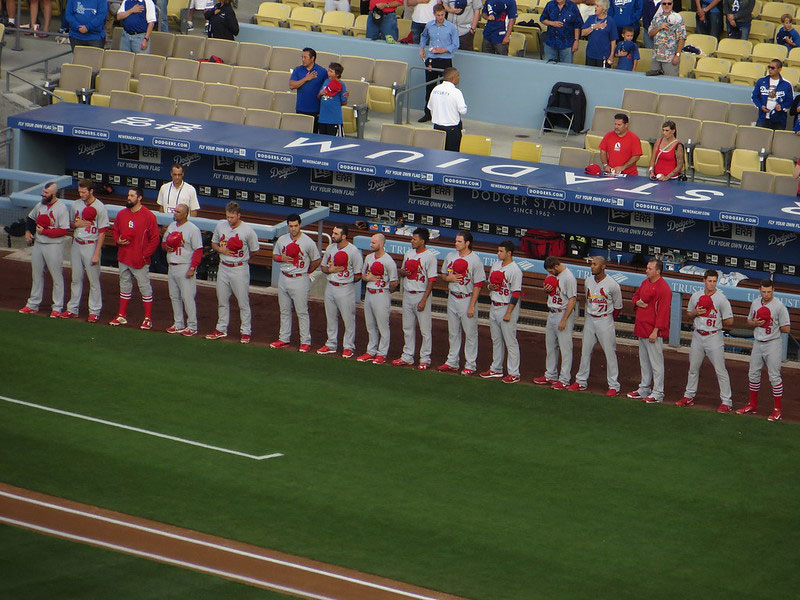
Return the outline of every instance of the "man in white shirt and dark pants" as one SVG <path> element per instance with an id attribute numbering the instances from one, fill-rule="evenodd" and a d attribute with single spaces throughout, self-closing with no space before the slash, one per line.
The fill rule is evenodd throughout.
<path id="1" fill-rule="evenodd" d="M 450 67 L 443 71 L 444 80 L 433 89 L 427 106 L 432 115 L 433 128 L 446 132 L 445 150 L 454 151 L 459 151 L 462 133 L 461 115 L 466 114 L 467 109 L 462 92 L 456 87 L 460 80 L 460 73 L 456 68 Z"/>

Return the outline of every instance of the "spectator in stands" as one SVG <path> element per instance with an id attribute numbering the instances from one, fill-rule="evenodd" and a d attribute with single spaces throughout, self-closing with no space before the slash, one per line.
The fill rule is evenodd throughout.
<path id="1" fill-rule="evenodd" d="M 16 27 L 16 0 L 6 0 L 5 4 L 6 8 L 7 16 L 7 26 L 12 27 Z M 62 14 L 63 16 L 63 9 Z"/>
<path id="2" fill-rule="evenodd" d="M 69 27 L 70 44 L 72 49 L 76 46 L 90 46 L 103 48 L 105 44 L 105 21 L 108 10 L 106 0 L 69 0 L 66 9 L 66 16 Z"/>
<path id="3" fill-rule="evenodd" d="M 159 21 L 159 31 L 164 32 L 169 32 L 168 17 L 168 0 L 157 0 L 158 3 L 159 13 L 158 17 Z"/>
<path id="4" fill-rule="evenodd" d="M 653 49 L 653 39 L 649 36 L 649 31 L 652 20 L 656 13 L 660 10 L 661 4 L 661 0 L 643 0 L 642 16 L 641 19 L 643 36 L 643 40 L 645 48 Z M 623 29 L 623 38 L 624 36 L 624 27 Z"/>
<path id="5" fill-rule="evenodd" d="M 776 43 L 784 45 L 790 50 L 793 48 L 800 46 L 800 34 L 794 29 L 792 16 L 789 13 L 782 15 L 781 20 L 783 26 L 776 34 Z"/>
<path id="6" fill-rule="evenodd" d="M 722 14 L 720 4 L 721 0 L 694 0 L 696 11 L 696 33 L 701 34 L 710 35 L 719 39 L 722 29 Z"/>
<path id="7" fill-rule="evenodd" d="M 398 31 L 396 9 L 403 4 L 403 0 L 391 0 L 387 1 L 377 0 L 370 0 L 367 24 L 366 37 L 371 40 L 382 39 L 389 41 L 396 41 L 399 35 Z"/>
<path id="8" fill-rule="evenodd" d="M 723 0 L 723 12 L 727 23 L 728 37 L 738 39 L 748 40 L 749 36 L 750 27 L 754 5 L 754 0 Z"/>
<path id="9" fill-rule="evenodd" d="M 654 40 L 654 47 L 651 70 L 646 75 L 663 75 L 679 76 L 680 57 L 687 35 L 683 19 L 680 15 L 672 10 L 674 0 L 661 0 L 661 11 L 654 16 L 648 33 Z"/>
<path id="10" fill-rule="evenodd" d="M 573 54 L 577 51 L 583 23 L 579 10 L 572 0 L 550 0 L 546 5 L 540 19 L 541 24 L 548 26 L 544 44 L 544 58 L 549 62 L 557 62 L 572 63 Z"/>
<path id="11" fill-rule="evenodd" d="M 204 12 L 214 7 L 213 0 L 190 0 L 187 18 L 188 23 L 187 26 L 187 30 L 190 31 L 194 29 L 194 25 L 193 21 L 194 17 L 194 11 L 197 10 Z"/>
<path id="12" fill-rule="evenodd" d="M 482 0 L 446 0 L 443 4 L 448 14 L 447 19 L 457 27 L 459 38 L 459 50 L 473 50 L 474 35 L 480 18 L 481 10 L 483 5 Z"/>
<path id="13" fill-rule="evenodd" d="M 623 29 L 622 40 L 616 46 L 615 56 L 618 60 L 616 69 L 623 70 L 634 71 L 640 58 L 638 46 L 633 40 L 634 32 L 632 27 L 628 26 Z"/>
<path id="14" fill-rule="evenodd" d="M 663 181 L 679 178 L 684 171 L 684 146 L 676 139 L 676 125 L 674 121 L 668 120 L 662 126 L 662 137 L 657 141 L 651 157 L 648 174 L 651 180 Z"/>
<path id="15" fill-rule="evenodd" d="M 628 129 L 629 118 L 625 113 L 617 113 L 614 118 L 614 130 L 605 135 L 599 146 L 604 172 L 612 174 L 638 175 L 636 164 L 642 154 L 641 142 L 637 135 Z"/>
<path id="16" fill-rule="evenodd" d="M 327 78 L 327 70 L 316 64 L 316 53 L 314 49 L 307 47 L 302 50 L 302 64 L 294 69 L 290 77 L 289 88 L 297 91 L 296 113 L 314 116 L 314 132 L 318 132 L 318 126 L 320 106 L 319 92 Z"/>
<path id="17" fill-rule="evenodd" d="M 406 0 L 408 7 L 415 7 L 411 16 L 411 31 L 413 43 L 420 44 L 421 35 L 426 26 L 429 22 L 434 20 L 434 9 L 442 0 Z"/>
<path id="18" fill-rule="evenodd" d="M 342 64 L 333 61 L 329 66 L 327 72 L 327 78 L 318 94 L 320 100 L 319 133 L 334 136 L 344 136 L 342 106 L 346 104 L 348 93 L 346 88 L 340 80 L 343 70 Z"/>
<path id="19" fill-rule="evenodd" d="M 51 0 L 42 0 L 42 13 L 44 20 L 42 31 L 39 31 L 38 17 L 39 7 L 39 0 L 30 0 L 30 31 L 32 32 L 36 31 L 36 37 L 47 37 L 50 25 L 52 6 Z"/>
<path id="20" fill-rule="evenodd" d="M 445 150 L 457 152 L 460 148 L 460 144 L 462 136 L 462 127 L 461 116 L 466 114 L 467 109 L 462 92 L 456 87 L 460 80 L 459 70 L 449 66 L 443 73 L 444 81 L 435 87 L 427 104 L 428 109 L 432 116 L 433 129 L 444 131 L 446 135 Z"/>
<path id="21" fill-rule="evenodd" d="M 235 36 L 239 34 L 239 26 L 237 18 L 230 0 L 221 0 L 205 13 L 205 19 L 209 22 L 208 33 L 208 37 L 219 39 L 234 40 Z"/>
<path id="22" fill-rule="evenodd" d="M 595 7 L 595 14 L 589 17 L 584 23 L 584 27 L 581 32 L 582 36 L 588 36 L 588 43 L 586 49 L 586 65 L 606 68 L 612 65 L 617 36 L 617 30 L 613 20 L 608 16 L 609 0 L 596 0 Z"/>
<path id="23" fill-rule="evenodd" d="M 623 27 L 630 26 L 634 28 L 634 40 L 638 38 L 640 27 L 640 20 L 642 16 L 643 7 L 642 9 L 643 0 L 612 0 L 609 12 L 618 29 L 618 39 L 621 38 Z M 644 0 L 648 2 L 653 0 Z"/>
<path id="24" fill-rule="evenodd" d="M 786 128 L 787 113 L 793 102 L 792 84 L 781 77 L 782 61 L 774 59 L 768 64 L 768 75 L 758 80 L 755 84 L 752 96 L 752 100 L 758 110 L 756 126 L 777 130 L 782 130 Z"/>
<path id="25" fill-rule="evenodd" d="M 518 14 L 515 0 L 486 0 L 482 9 L 482 17 L 488 21 L 484 28 L 482 49 L 483 53 L 490 53 L 502 55 L 508 55 L 508 43 Z"/>
<path id="26" fill-rule="evenodd" d="M 351 12 L 350 0 L 326 0 L 325 2 L 324 11 L 327 12 L 336 11 L 347 12 Z"/>
<path id="27" fill-rule="evenodd" d="M 124 0 L 120 5 L 116 16 L 118 20 L 122 22 L 123 32 L 119 50 L 146 54 L 150 52 L 149 41 L 156 22 L 156 9 L 152 0 Z"/>
<path id="28" fill-rule="evenodd" d="M 434 9 L 434 19 L 427 24 L 420 37 L 420 44 L 419 53 L 426 66 L 425 76 L 428 83 L 426 87 L 425 112 L 418 122 L 426 122 L 431 120 L 431 113 L 427 107 L 429 98 L 434 87 L 434 81 L 439 78 L 443 70 L 452 66 L 452 58 L 459 45 L 458 31 L 454 24 L 445 20 L 446 12 L 444 6 L 437 4 Z"/>
<path id="29" fill-rule="evenodd" d="M 797 195 L 800 196 L 800 158 L 798 158 L 796 162 L 796 164 L 793 171 L 793 177 L 797 180 L 799 180 L 798 185 Z"/>

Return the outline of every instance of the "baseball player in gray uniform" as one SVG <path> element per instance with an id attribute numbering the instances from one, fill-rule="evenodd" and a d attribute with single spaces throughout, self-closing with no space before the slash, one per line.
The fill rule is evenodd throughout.
<path id="1" fill-rule="evenodd" d="M 780 300 L 774 297 L 774 283 L 767 278 L 760 284 L 760 298 L 753 299 L 748 316 L 748 324 L 754 328 L 755 341 L 751 352 L 749 374 L 749 401 L 746 406 L 737 410 L 736 414 L 756 414 L 758 409 L 758 395 L 760 390 L 761 374 L 762 368 L 766 365 L 772 389 L 775 410 L 767 417 L 771 422 L 782 419 L 782 405 L 783 388 L 781 375 L 782 349 L 781 334 L 790 332 L 790 317 L 787 309 Z"/>
<path id="2" fill-rule="evenodd" d="M 239 307 L 241 325 L 240 330 L 241 334 L 240 343 L 247 344 L 251 340 L 251 315 L 249 299 L 249 286 L 250 280 L 249 263 L 250 255 L 260 249 L 258 238 L 250 226 L 241 220 L 241 209 L 239 203 L 231 201 L 226 206 L 226 219 L 218 223 L 212 237 L 212 248 L 220 254 L 220 263 L 216 285 L 218 304 L 218 320 L 214 331 L 206 336 L 206 339 L 215 340 L 226 337 L 229 321 L 229 301 L 231 293 L 235 296 Z"/>
<path id="3" fill-rule="evenodd" d="M 406 252 L 398 275 L 404 278 L 403 287 L 403 315 L 402 319 L 404 338 L 404 345 L 401 357 L 392 361 L 393 366 L 413 366 L 416 342 L 416 327 L 418 324 L 422 340 L 418 370 L 426 370 L 430 367 L 432 343 L 432 324 L 430 296 L 434 285 L 438 277 L 438 268 L 436 254 L 426 247 L 429 237 L 429 230 L 425 228 L 416 228 L 411 237 L 411 249 Z"/>
<path id="4" fill-rule="evenodd" d="M 100 284 L 100 258 L 109 222 L 107 211 L 102 203 L 93 195 L 93 181 L 83 178 L 78 185 L 79 199 L 74 201 L 70 209 L 71 223 L 73 230 L 73 241 L 71 249 L 71 295 L 65 312 L 61 314 L 61 318 L 78 318 L 85 273 L 89 283 L 89 292 L 88 303 L 89 315 L 87 320 L 90 324 L 98 322 L 102 306 L 102 296 Z"/>
<path id="5" fill-rule="evenodd" d="M 613 397 L 619 395 L 618 367 L 616 348 L 615 320 L 623 306 L 621 290 L 617 282 L 605 273 L 606 259 L 601 256 L 596 256 L 591 259 L 591 276 L 584 281 L 586 301 L 580 365 L 574 383 L 566 388 L 571 391 L 583 391 L 587 389 L 592 352 L 595 345 L 599 343 L 605 355 L 607 366 L 607 389 L 606 396 Z"/>
<path id="6" fill-rule="evenodd" d="M 375 364 L 385 364 L 390 343 L 390 327 L 391 293 L 399 284 L 396 264 L 389 254 L 384 251 L 385 239 L 384 234 L 374 234 L 370 240 L 370 248 L 374 251 L 365 258 L 362 270 L 362 280 L 366 282 L 366 294 L 364 302 L 364 312 L 366 327 L 368 331 L 368 346 L 365 354 L 361 355 L 356 359 L 360 362 L 371 362 Z"/>
<path id="7" fill-rule="evenodd" d="M 719 274 L 714 270 L 707 270 L 704 274 L 704 290 L 693 293 L 689 300 L 687 311 L 688 316 L 694 319 L 694 329 L 690 349 L 690 364 L 686 389 L 682 398 L 676 402 L 677 406 L 693 406 L 698 385 L 699 373 L 704 357 L 708 357 L 715 370 L 719 384 L 721 403 L 716 412 L 725 413 L 732 411 L 732 398 L 730 380 L 725 364 L 722 329 L 731 327 L 733 323 L 733 313 L 730 303 L 721 291 L 716 289 Z"/>
<path id="8" fill-rule="evenodd" d="M 31 293 L 25 306 L 19 312 L 25 314 L 37 313 L 42 300 L 44 283 L 44 269 L 48 270 L 53 280 L 51 318 L 60 318 L 64 307 L 64 298 L 63 257 L 65 236 L 70 232 L 69 211 L 65 203 L 57 198 L 58 189 L 55 183 L 50 182 L 45 184 L 42 190 L 40 203 L 33 207 L 28 216 L 25 237 L 28 243 L 34 243 L 32 254 L 32 284 Z"/>
<path id="9" fill-rule="evenodd" d="M 483 378 L 502 378 L 503 383 L 516 383 L 520 381 L 520 355 L 517 337 L 517 325 L 520 309 L 519 303 L 522 292 L 522 273 L 519 267 L 513 260 L 514 244 L 510 241 L 504 241 L 499 244 L 497 252 L 498 258 L 490 270 L 488 288 L 490 292 L 491 305 L 489 322 L 493 346 L 493 361 L 489 370 L 479 374 Z M 503 378 L 503 361 L 506 354 L 508 374 Z"/>
<path id="10" fill-rule="evenodd" d="M 327 276 L 328 283 L 325 291 L 324 302 L 327 324 L 327 343 L 316 351 L 322 355 L 336 353 L 338 338 L 338 322 L 340 314 L 344 325 L 343 349 L 342 358 L 350 358 L 354 357 L 356 325 L 356 305 L 355 282 L 360 281 L 363 264 L 362 253 L 348 240 L 349 232 L 347 225 L 338 225 L 333 228 L 331 236 L 332 242 L 326 249 L 321 262 L 321 269 Z"/>
<path id="11" fill-rule="evenodd" d="M 556 257 L 551 256 L 546 258 L 544 266 L 550 276 L 545 279 L 544 288 L 548 295 L 547 304 L 549 311 L 546 327 L 546 370 L 544 376 L 535 378 L 534 383 L 542 385 L 549 385 L 554 389 L 560 390 L 567 389 L 571 375 L 572 354 L 573 344 L 572 337 L 577 301 L 577 282 L 570 270 Z M 560 375 L 558 368 L 558 355 L 559 351 L 561 360 Z"/>
<path id="12" fill-rule="evenodd" d="M 201 232 L 197 226 L 189 221 L 189 207 L 185 204 L 179 203 L 173 213 L 173 222 L 169 225 L 162 238 L 162 248 L 166 253 L 169 266 L 168 275 L 168 287 L 174 315 L 174 323 L 166 331 L 170 334 L 181 334 L 188 337 L 197 334 L 196 299 L 196 281 L 195 272 L 203 257 L 203 245 Z"/>
<path id="13" fill-rule="evenodd" d="M 481 259 L 471 250 L 473 238 L 470 232 L 461 230 L 456 236 L 454 245 L 455 251 L 449 253 L 442 263 L 441 278 L 449 284 L 447 311 L 449 342 L 449 352 L 446 362 L 436 369 L 440 372 L 458 372 L 461 350 L 461 333 L 463 328 L 465 339 L 464 344 L 465 366 L 460 374 L 467 376 L 475 374 L 477 367 L 478 337 L 478 316 L 475 308 L 480 290 L 484 284 L 486 276 Z"/>
<path id="14" fill-rule="evenodd" d="M 291 213 L 287 218 L 289 232 L 278 238 L 273 251 L 273 260 L 280 265 L 280 275 L 278 289 L 278 295 L 280 311 L 280 324 L 279 339 L 269 345 L 273 348 L 288 347 L 292 331 L 292 305 L 297 315 L 300 340 L 299 352 L 309 352 L 311 348 L 310 320 L 308 310 L 308 295 L 310 287 L 309 274 L 316 270 L 321 261 L 319 250 L 311 238 L 301 231 L 301 216 Z"/>

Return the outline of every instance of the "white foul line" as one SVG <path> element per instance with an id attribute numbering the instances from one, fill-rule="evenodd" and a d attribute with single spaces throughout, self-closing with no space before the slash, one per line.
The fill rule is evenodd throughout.
<path id="1" fill-rule="evenodd" d="M 300 570 L 338 580 L 400 595 L 417 600 L 438 600 L 431 596 L 423 595 L 337 573 L 316 568 L 285 560 L 279 559 L 202 540 L 129 522 L 51 503 L 0 490 L 0 495 L 20 501 L 125 527 L 229 553 Z"/>
<path id="2" fill-rule="evenodd" d="M 84 415 L 15 399 L 3 396 L 0 396 L 0 400 L 61 415 L 85 420 L 169 440 L 199 447 L 215 451 L 234 455 L 258 461 L 285 456 L 281 453 L 276 453 L 258 456 L 242 452 L 165 434 L 145 429 Z"/>

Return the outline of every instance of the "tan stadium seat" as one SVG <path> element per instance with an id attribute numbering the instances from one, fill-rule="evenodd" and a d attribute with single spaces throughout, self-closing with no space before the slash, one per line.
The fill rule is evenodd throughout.
<path id="1" fill-rule="evenodd" d="M 635 89 L 626 88 L 623 92 L 622 108 L 628 111 L 635 111 L 655 113 L 658 103 L 658 94 L 647 90 Z"/>
<path id="2" fill-rule="evenodd" d="M 730 103 L 728 113 L 727 122 L 737 125 L 752 125 L 755 123 L 757 116 L 757 109 L 753 104 L 737 103 Z"/>
<path id="3" fill-rule="evenodd" d="M 86 46 L 76 46 L 73 52 L 72 60 L 71 64 L 89 66 L 95 74 L 102 68 L 104 57 L 104 50 L 101 48 Z"/>
<path id="4" fill-rule="evenodd" d="M 680 11 L 679 14 L 683 19 L 687 34 L 691 34 L 696 32 L 696 19 L 697 15 L 695 11 Z"/>
<path id="5" fill-rule="evenodd" d="M 295 112 L 296 109 L 297 95 L 289 92 L 274 92 L 272 106 L 271 110 L 277 111 L 283 113 L 288 113 Z"/>
<path id="6" fill-rule="evenodd" d="M 538 56 L 540 51 L 539 40 L 539 34 L 541 30 L 537 27 L 527 26 L 521 26 L 517 23 L 533 21 L 538 23 L 540 18 L 539 14 L 535 13 L 519 12 L 517 22 L 514 26 L 513 31 L 520 33 L 525 36 L 526 42 L 526 53 L 533 55 Z M 518 11 L 522 11 L 518 2 L 517 6 Z"/>
<path id="7" fill-rule="evenodd" d="M 755 44 L 766 42 L 770 42 L 775 39 L 776 27 L 774 23 L 758 19 L 753 19 L 751 22 L 751 27 L 749 35 L 749 40 Z"/>
<path id="8" fill-rule="evenodd" d="M 704 121 L 701 129 L 699 142 L 693 153 L 694 166 L 696 173 L 712 177 L 717 177 L 725 174 L 727 169 L 725 156 L 735 148 L 737 128 L 734 124 L 712 121 Z"/>
<path id="9" fill-rule="evenodd" d="M 691 144 L 696 144 L 700 137 L 702 122 L 696 119 L 686 117 L 667 115 L 664 121 L 671 120 L 676 124 L 677 134 L 678 139 L 688 144 L 691 139 Z"/>
<path id="10" fill-rule="evenodd" d="M 383 124 L 381 128 L 380 142 L 398 144 L 409 146 L 413 145 L 414 136 L 415 132 L 415 128 L 405 125 L 387 124 Z"/>
<path id="11" fill-rule="evenodd" d="M 119 90 L 113 90 L 110 95 L 109 107 L 114 108 L 133 111 L 140 111 L 143 103 L 144 98 L 142 94 L 127 92 Z"/>
<path id="12" fill-rule="evenodd" d="M 701 50 L 704 56 L 708 56 L 713 55 L 717 48 L 717 39 L 710 35 L 698 34 L 688 34 L 684 45 L 691 45 Z"/>
<path id="13" fill-rule="evenodd" d="M 738 148 L 733 151 L 731 161 L 729 172 L 733 179 L 740 180 L 744 171 L 761 171 L 761 163 L 757 151 L 741 149 Z"/>
<path id="14" fill-rule="evenodd" d="M 719 151 L 703 148 L 695 148 L 693 152 L 693 180 L 699 174 L 708 177 L 715 178 L 719 178 L 725 175 L 726 169 L 723 155 Z"/>
<path id="15" fill-rule="evenodd" d="M 164 76 L 176 79 L 189 79 L 193 80 L 197 79 L 199 64 L 196 60 L 192 60 L 181 58 L 170 57 L 166 59 L 164 71 Z"/>
<path id="16" fill-rule="evenodd" d="M 256 24 L 266 26 L 279 27 L 288 23 L 292 8 L 291 4 L 285 3 L 270 2 L 262 2 L 253 18 Z"/>
<path id="17" fill-rule="evenodd" d="M 786 47 L 782 45 L 771 43 L 764 42 L 755 44 L 751 58 L 751 62 L 764 63 L 768 63 L 775 59 L 783 60 L 787 57 L 788 51 Z"/>
<path id="18" fill-rule="evenodd" d="M 212 105 L 209 120 L 237 124 L 244 124 L 246 113 L 246 109 L 241 107 L 228 105 Z"/>
<path id="19" fill-rule="evenodd" d="M 342 81 L 346 88 L 349 94 L 348 100 L 348 104 L 352 106 L 361 106 L 367 104 L 369 85 L 367 82 L 357 81 L 352 81 L 348 79 Z"/>
<path id="20" fill-rule="evenodd" d="M 800 47 L 790 49 L 784 64 L 788 66 L 793 67 L 800 67 Z"/>
<path id="21" fill-rule="evenodd" d="M 351 28 L 351 32 L 354 37 L 366 38 L 366 32 L 367 20 L 371 17 L 368 15 L 358 15 L 355 20 L 353 25 Z"/>
<path id="22" fill-rule="evenodd" d="M 233 66 L 226 64 L 208 62 L 204 62 L 199 65 L 198 75 L 197 79 L 205 83 L 220 83 L 225 84 L 229 83 L 232 75 Z"/>
<path id="23" fill-rule="evenodd" d="M 741 188 L 746 190 L 770 193 L 774 191 L 775 175 L 767 172 L 755 171 L 743 171 L 741 179 Z"/>
<path id="24" fill-rule="evenodd" d="M 207 120 L 209 118 L 212 106 L 207 103 L 184 99 L 178 99 L 176 105 L 175 116 L 194 118 Z"/>
<path id="25" fill-rule="evenodd" d="M 141 75 L 146 74 L 163 75 L 165 64 L 165 57 L 152 54 L 142 54 L 140 53 L 135 55 L 133 66 L 131 81 L 131 90 L 138 90 L 138 81 Z"/>
<path id="26" fill-rule="evenodd" d="M 746 125 L 744 126 L 738 126 L 735 144 L 737 149 L 753 150 L 759 153 L 762 149 L 767 153 L 771 153 L 774 132 L 770 129 Z"/>
<path id="27" fill-rule="evenodd" d="M 245 120 L 245 125 L 257 126 L 278 129 L 280 125 L 281 117 L 281 113 L 276 111 L 251 108 L 248 107 Z"/>
<path id="28" fill-rule="evenodd" d="M 645 112 L 632 112 L 629 117 L 630 121 L 630 127 L 640 139 L 653 143 L 661 137 L 664 120 L 664 116 L 660 114 Z"/>
<path id="29" fill-rule="evenodd" d="M 267 70 L 257 68 L 236 66 L 233 69 L 230 81 L 230 85 L 235 85 L 239 87 L 264 88 L 267 75 Z"/>
<path id="30" fill-rule="evenodd" d="M 189 7 L 189 0 L 168 0 L 166 10 L 167 8 L 167 16 L 168 24 L 172 23 L 174 27 L 179 28 L 181 27 L 181 11 Z"/>
<path id="31" fill-rule="evenodd" d="M 584 149 L 594 152 L 599 151 L 599 146 L 602 141 L 604 136 L 598 134 L 586 133 L 584 141 Z"/>
<path id="32" fill-rule="evenodd" d="M 765 166 L 766 172 L 775 175 L 793 175 L 795 165 L 794 161 L 784 158 L 779 158 L 772 156 L 767 156 Z"/>
<path id="33" fill-rule="evenodd" d="M 508 47 L 508 56 L 525 57 L 527 45 L 527 40 L 524 34 L 514 31 L 513 30 L 510 37 Z"/>
<path id="34" fill-rule="evenodd" d="M 560 166 L 584 169 L 590 164 L 591 164 L 592 154 L 589 150 L 569 147 L 562 147 L 559 158 L 559 164 Z"/>
<path id="35" fill-rule="evenodd" d="M 236 106 L 238 98 L 239 90 L 237 86 L 219 83 L 206 83 L 202 99 L 202 101 L 213 105 L 223 105 Z M 242 120 L 245 118 L 243 114 Z"/>
<path id="36" fill-rule="evenodd" d="M 63 101 L 71 103 L 79 103 L 78 90 L 87 90 L 91 88 L 92 72 L 92 68 L 87 65 L 79 65 L 66 63 L 61 66 L 60 77 L 58 86 L 53 91 L 54 96 L 53 103 L 58 102 L 60 97 Z"/>
<path id="37" fill-rule="evenodd" d="M 294 7 L 288 20 L 290 28 L 309 31 L 316 31 L 321 23 L 323 11 L 317 8 L 302 6 Z"/>
<path id="38" fill-rule="evenodd" d="M 175 40 L 175 35 L 171 33 L 165 32 L 153 31 L 151 33 L 150 46 L 150 54 L 166 57 L 172 56 L 172 52 Z"/>
<path id="39" fill-rule="evenodd" d="M 225 65 L 236 65 L 238 60 L 239 48 L 239 43 L 232 40 L 209 38 L 206 42 L 205 48 L 206 58 L 214 56 L 220 57 Z"/>
<path id="40" fill-rule="evenodd" d="M 636 65 L 635 72 L 640 72 L 645 73 L 651 69 L 652 63 L 652 58 L 653 50 L 646 48 L 640 48 L 639 50 L 640 58 Z"/>
<path id="41" fill-rule="evenodd" d="M 317 51 L 316 63 L 325 68 L 326 70 L 331 62 L 340 62 L 340 55 L 338 54 L 327 52 Z"/>
<path id="42" fill-rule="evenodd" d="M 177 101 L 173 98 L 158 96 L 145 96 L 142 106 L 142 112 L 147 112 L 159 114 L 173 115 L 174 114 Z"/>
<path id="43" fill-rule="evenodd" d="M 268 45 L 255 43 L 239 42 L 239 52 L 237 61 L 237 65 L 241 67 L 250 67 L 262 69 L 267 69 L 271 59 L 272 47 Z"/>
<path id="44" fill-rule="evenodd" d="M 473 51 L 478 52 L 482 52 L 483 36 L 483 30 L 480 26 L 484 23 L 482 21 L 479 23 L 479 28 L 474 32 L 473 41 Z"/>
<path id="45" fill-rule="evenodd" d="M 732 65 L 729 60 L 710 57 L 701 57 L 692 71 L 695 79 L 700 80 L 717 82 L 726 79 Z"/>
<path id="46" fill-rule="evenodd" d="M 344 135 L 350 135 L 357 134 L 357 127 L 356 112 L 352 106 L 342 106 L 342 127 Z"/>
<path id="47" fill-rule="evenodd" d="M 197 101 L 203 97 L 205 84 L 202 82 L 186 79 L 173 79 L 169 96 L 177 100 L 190 100 Z"/>
<path id="48" fill-rule="evenodd" d="M 729 107 L 729 103 L 724 101 L 701 98 L 696 98 L 693 105 L 692 114 L 692 118 L 700 120 L 726 121 Z"/>
<path id="49" fill-rule="evenodd" d="M 614 121 L 614 115 L 619 113 L 626 114 L 630 119 L 630 112 L 626 110 L 612 107 L 596 106 L 594 111 L 590 133 L 602 136 L 613 129 Z"/>
<path id="50" fill-rule="evenodd" d="M 196 60 L 206 58 L 205 49 L 206 37 L 190 35 L 176 35 L 172 53 L 172 57 Z"/>
<path id="51" fill-rule="evenodd" d="M 688 78 L 695 66 L 697 62 L 697 57 L 694 53 L 683 52 L 680 58 L 679 67 L 679 77 Z"/>
<path id="52" fill-rule="evenodd" d="M 745 60 L 751 55 L 753 46 L 751 42 L 747 40 L 724 38 L 719 41 L 715 55 L 716 57 L 729 60 L 733 63 Z"/>
<path id="53" fill-rule="evenodd" d="M 323 15 L 319 28 L 322 33 L 345 35 L 353 26 L 355 18 L 352 13 L 340 11 L 329 11 Z"/>
<path id="54" fill-rule="evenodd" d="M 800 137 L 791 131 L 775 131 L 773 135 L 772 150 L 772 157 L 787 159 L 794 161 L 800 156 Z"/>
<path id="55" fill-rule="evenodd" d="M 656 113 L 687 117 L 691 117 L 694 99 L 688 96 L 669 94 L 660 94 Z"/>
<path id="56" fill-rule="evenodd" d="M 273 45 L 268 70 L 283 71 L 291 71 L 301 64 L 301 50 L 293 48 L 274 46 Z"/>
<path id="57" fill-rule="evenodd" d="M 781 77 L 786 80 L 789 81 L 793 88 L 796 89 L 800 83 L 800 68 L 796 67 L 783 67 L 781 71 Z"/>
<path id="58" fill-rule="evenodd" d="M 114 69 L 132 72 L 134 67 L 134 59 L 136 55 L 131 52 L 115 50 L 105 50 L 103 57 L 103 63 L 102 68 L 107 69 Z"/>
<path id="59" fill-rule="evenodd" d="M 111 49 L 115 50 L 119 50 L 120 48 L 123 30 L 123 27 L 114 27 L 112 31 L 112 36 Z"/>
<path id="60" fill-rule="evenodd" d="M 391 88 L 378 85 L 370 85 L 368 89 L 367 103 L 370 110 L 382 113 L 394 113 L 395 107 L 395 91 Z"/>
<path id="61" fill-rule="evenodd" d="M 280 129 L 286 130 L 297 131 L 307 133 L 312 133 L 314 126 L 314 116 L 291 113 L 282 113 L 281 118 Z"/>
<path id="62" fill-rule="evenodd" d="M 486 156 L 491 156 L 492 140 L 491 138 L 480 135 L 470 134 L 463 134 L 461 141 L 459 151 L 465 153 Z"/>
<path id="63" fill-rule="evenodd" d="M 730 84 L 743 85 L 750 87 L 754 86 L 755 82 L 766 74 L 766 64 L 762 63 L 743 62 L 733 63 L 728 78 Z"/>
<path id="64" fill-rule="evenodd" d="M 142 74 L 138 81 L 137 92 L 146 96 L 164 96 L 168 98 L 170 91 L 173 80 L 165 76 L 150 74 Z"/>
<path id="65" fill-rule="evenodd" d="M 401 61 L 379 59 L 375 61 L 372 83 L 380 86 L 391 87 L 396 84 L 399 87 L 405 87 L 407 78 L 408 64 Z"/>
<path id="66" fill-rule="evenodd" d="M 541 144 L 522 140 L 513 140 L 510 159 L 528 162 L 540 162 L 543 148 Z"/>
<path id="67" fill-rule="evenodd" d="M 788 14 L 793 15 L 795 11 L 795 7 L 791 4 L 773 1 L 771 1 L 762 3 L 762 8 L 759 17 L 761 20 L 777 24 L 781 23 L 781 16 L 788 13 Z"/>
<path id="68" fill-rule="evenodd" d="M 781 175 L 774 175 L 774 187 L 773 191 L 775 194 L 796 197 L 798 189 L 798 181 L 791 176 Z"/>
<path id="69" fill-rule="evenodd" d="M 267 74 L 264 86 L 265 89 L 280 92 L 289 91 L 289 83 L 291 74 L 286 71 L 269 70 Z"/>
<path id="70" fill-rule="evenodd" d="M 644 140 L 640 140 L 641 149 L 642 153 L 637 163 L 637 167 L 641 167 L 645 168 L 649 167 L 650 162 L 652 154 L 652 147 L 650 143 Z"/>
<path id="71" fill-rule="evenodd" d="M 415 147 L 438 150 L 444 150 L 446 141 L 446 133 L 440 130 L 426 129 L 418 129 L 420 128 L 414 130 L 413 146 Z"/>
<path id="72" fill-rule="evenodd" d="M 101 69 L 96 78 L 95 87 L 95 91 L 92 95 L 91 100 L 91 105 L 108 107 L 110 102 L 110 95 L 113 90 L 129 91 L 130 76 L 130 72 L 116 69 Z"/>
<path id="73" fill-rule="evenodd" d="M 375 60 L 369 57 L 365 57 L 346 55 L 342 55 L 339 61 L 343 68 L 343 78 L 350 80 L 362 80 L 367 82 L 371 82 Z"/>
<path id="74" fill-rule="evenodd" d="M 270 110 L 273 103 L 274 92 L 260 88 L 239 87 L 238 105 L 245 108 L 254 108 L 264 110 Z"/>

